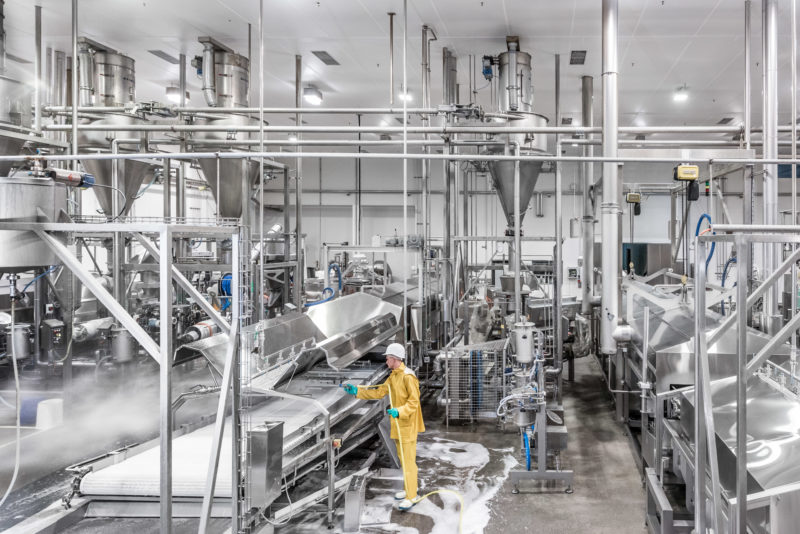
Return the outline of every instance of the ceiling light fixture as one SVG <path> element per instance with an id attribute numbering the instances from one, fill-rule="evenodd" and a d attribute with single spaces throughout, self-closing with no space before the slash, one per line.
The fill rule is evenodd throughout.
<path id="1" fill-rule="evenodd" d="M 687 101 L 689 96 L 688 92 L 688 88 L 685 83 L 683 86 L 678 87 L 673 95 L 673 100 L 676 102 L 683 102 Z"/>
<path id="2" fill-rule="evenodd" d="M 398 96 L 398 98 L 402 101 L 410 102 L 413 101 L 413 94 L 406 92 L 401 92 Z"/>
<path id="3" fill-rule="evenodd" d="M 306 102 L 314 106 L 318 106 L 321 105 L 323 98 L 321 91 L 315 86 L 311 85 L 304 88 L 303 95 Z"/>
<path id="4" fill-rule="evenodd" d="M 166 88 L 166 95 L 168 100 L 176 104 L 180 103 L 181 98 L 180 97 L 180 89 L 177 87 L 171 86 Z M 190 98 L 190 93 L 186 90 L 185 98 L 187 102 Z"/>

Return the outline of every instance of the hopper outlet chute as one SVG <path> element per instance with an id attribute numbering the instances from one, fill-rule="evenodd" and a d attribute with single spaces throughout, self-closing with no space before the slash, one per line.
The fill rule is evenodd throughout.
<path id="1" fill-rule="evenodd" d="M 238 218 L 242 216 L 243 198 L 242 175 L 243 171 L 241 159 L 219 159 L 219 177 L 217 177 L 217 158 L 198 159 L 198 161 L 206 180 L 213 194 L 219 205 L 218 217 L 229 218 Z M 255 182 L 259 171 L 259 162 L 247 159 L 245 172 L 249 190 Z"/>
<path id="2" fill-rule="evenodd" d="M 488 165 L 494 186 L 507 220 L 509 227 L 514 227 L 514 161 L 490 161 Z M 543 163 L 539 161 L 520 161 L 520 224 L 521 224 L 533 194 Z"/>
<path id="3" fill-rule="evenodd" d="M 120 197 L 121 212 L 115 215 L 112 210 L 113 195 L 120 194 L 112 189 L 112 175 L 114 162 L 110 160 L 82 160 L 81 162 L 86 171 L 95 177 L 95 183 L 101 187 L 92 187 L 96 195 L 101 208 L 106 215 L 110 217 L 124 216 L 129 212 L 142 184 L 144 179 L 154 166 L 150 163 L 127 159 L 117 161 L 118 182 L 120 191 L 125 195 L 124 202 Z"/>

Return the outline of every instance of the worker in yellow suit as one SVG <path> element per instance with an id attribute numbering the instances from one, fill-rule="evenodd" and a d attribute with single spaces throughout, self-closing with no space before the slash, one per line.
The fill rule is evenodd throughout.
<path id="1" fill-rule="evenodd" d="M 370 400 L 380 399 L 390 394 L 391 407 L 387 411 L 391 418 L 391 437 L 394 441 L 400 458 L 404 475 L 405 490 L 395 494 L 395 498 L 400 501 L 399 509 L 404 511 L 410 509 L 417 501 L 418 481 L 416 459 L 417 435 L 425 430 L 421 409 L 419 383 L 414 371 L 404 365 L 404 361 L 406 356 L 404 346 L 398 343 L 391 343 L 385 351 L 386 363 L 392 372 L 384 384 L 377 386 L 356 386 L 349 384 L 342 386 L 346 392 L 361 399 Z"/>

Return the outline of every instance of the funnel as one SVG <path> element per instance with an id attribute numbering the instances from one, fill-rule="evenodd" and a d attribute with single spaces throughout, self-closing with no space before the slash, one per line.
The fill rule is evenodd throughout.
<path id="1" fill-rule="evenodd" d="M 513 228 L 514 224 L 514 161 L 490 161 L 488 165 L 501 205 L 506 217 L 508 226 Z M 520 226 L 523 219 L 536 185 L 543 162 L 539 161 L 520 161 Z"/>
<path id="2" fill-rule="evenodd" d="M 133 160 L 117 160 L 118 170 L 118 186 L 125 196 L 125 203 L 120 214 L 112 214 L 113 195 L 120 194 L 112 189 L 112 160 L 82 160 L 81 162 L 86 171 L 94 176 L 96 183 L 102 186 L 92 188 L 98 199 L 101 208 L 107 216 L 120 216 L 128 213 L 139 191 L 140 187 L 152 164 Z"/>
<path id="3" fill-rule="evenodd" d="M 218 217 L 231 218 L 239 218 L 242 214 L 243 200 L 241 179 L 242 175 L 242 159 L 219 159 L 219 187 L 221 191 L 217 191 L 217 161 L 214 157 L 207 159 L 199 159 L 199 163 L 207 182 L 215 197 L 219 202 L 219 210 Z M 248 184 L 252 184 L 258 175 L 259 165 L 256 161 L 248 160 L 246 165 L 247 179 Z"/>

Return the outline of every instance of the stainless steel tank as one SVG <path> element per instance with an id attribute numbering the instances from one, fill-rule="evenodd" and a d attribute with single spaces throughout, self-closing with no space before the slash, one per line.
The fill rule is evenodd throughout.
<path id="1" fill-rule="evenodd" d="M 491 118 L 491 122 L 499 126 L 505 126 L 535 128 L 547 126 L 548 118 L 533 112 L 533 90 L 531 60 L 530 54 L 520 51 L 517 37 L 507 37 L 508 50 L 498 55 L 498 69 L 497 74 L 498 84 L 496 104 L 498 115 Z M 509 227 L 514 226 L 514 161 L 489 162 L 488 166 L 504 212 L 506 216 Z M 504 154 L 505 145 L 519 144 L 521 154 L 547 154 L 547 135 L 530 133 L 488 135 L 490 139 L 503 142 L 503 145 L 493 145 L 486 149 L 487 154 Z M 520 163 L 520 223 L 524 216 L 535 188 L 542 166 L 542 162 L 526 161 Z"/>
<path id="2" fill-rule="evenodd" d="M 18 177 L 12 178 L 0 177 L 0 222 L 36 222 L 43 221 L 39 214 L 40 211 L 49 221 L 57 221 L 59 214 L 67 209 L 67 194 L 66 187 L 49 179 L 26 177 Z M 0 251 L 5 251 L 0 257 L 0 272 L 22 272 L 38 267 L 50 266 L 58 263 L 57 257 L 44 242 L 31 231 L 0 230 Z"/>
<path id="3" fill-rule="evenodd" d="M 195 60 L 194 65 L 199 66 L 203 79 L 203 93 L 207 105 L 211 107 L 249 107 L 249 59 L 233 52 L 211 38 L 202 37 L 200 40 L 204 45 L 203 57 Z M 219 208 L 218 217 L 241 218 L 244 201 L 242 179 L 252 186 L 258 174 L 259 166 L 256 161 L 248 161 L 244 168 L 240 160 L 228 159 L 219 159 L 219 176 L 217 172 L 218 165 L 216 159 L 202 159 L 198 161 L 211 190 L 218 202 Z M 217 131 L 215 132 L 194 132 L 191 139 L 202 142 L 195 144 L 198 151 L 237 150 L 250 150 L 249 145 L 233 146 L 229 145 L 230 141 L 257 139 L 257 132 L 241 132 Z M 195 123 L 199 125 L 240 126 L 257 126 L 259 121 L 246 115 L 232 114 L 210 115 L 196 118 Z M 213 68 L 209 65 L 213 56 Z M 219 146 L 213 143 L 220 142 Z"/>
<path id="4" fill-rule="evenodd" d="M 135 102 L 135 61 L 129 57 L 112 51 L 94 51 L 88 44 L 82 44 L 80 56 L 81 106 L 123 106 Z M 123 215 L 129 212 L 135 198 L 145 177 L 152 166 L 148 163 L 131 160 L 119 160 L 118 165 L 118 179 L 119 187 L 125 197 L 124 202 L 120 197 L 120 213 L 112 214 L 113 195 L 120 195 L 110 188 L 112 184 L 113 164 L 111 160 L 82 160 L 82 164 L 86 171 L 94 175 L 97 183 L 104 187 L 93 188 L 101 208 L 108 215 Z M 79 143 L 81 152 L 111 152 L 113 139 L 141 139 L 142 133 L 134 131 L 89 131 L 81 130 L 79 134 Z M 81 124 L 105 125 L 130 125 L 147 123 L 142 117 L 128 113 L 105 114 L 102 119 L 84 120 Z M 131 152 L 132 145 L 119 145 L 118 153 Z"/>
<path id="5" fill-rule="evenodd" d="M 135 84 L 135 61 L 131 58 L 122 54 L 107 52 L 94 52 L 94 105 L 101 106 L 122 106 L 134 102 L 136 97 Z"/>

